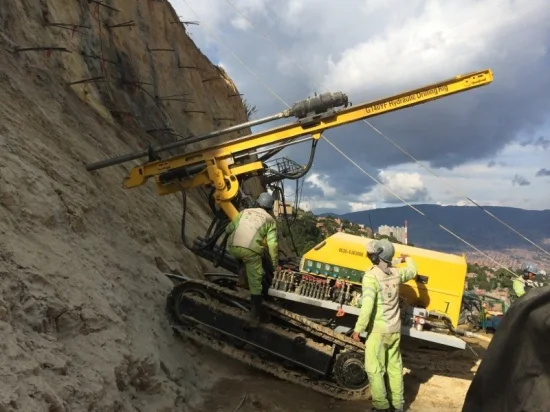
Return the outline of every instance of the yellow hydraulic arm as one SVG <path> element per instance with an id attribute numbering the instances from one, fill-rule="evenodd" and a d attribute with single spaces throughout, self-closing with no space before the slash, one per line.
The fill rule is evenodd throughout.
<path id="1" fill-rule="evenodd" d="M 321 134 L 326 130 L 368 118 L 409 107 L 486 85 L 493 81 L 493 72 L 488 69 L 463 75 L 400 94 L 336 111 L 332 110 L 311 115 L 295 122 L 199 150 L 158 161 L 152 161 L 132 169 L 124 182 L 124 188 L 134 188 L 145 184 L 149 178 L 155 177 L 158 195 L 165 195 L 186 189 L 200 186 L 211 185 L 215 189 L 214 200 L 231 220 L 238 212 L 231 201 L 238 193 L 238 176 L 261 170 L 265 167 L 260 160 L 238 165 L 235 160 L 255 153 L 258 148 L 284 144 L 304 136 L 310 136 L 300 141 L 320 138 Z"/>

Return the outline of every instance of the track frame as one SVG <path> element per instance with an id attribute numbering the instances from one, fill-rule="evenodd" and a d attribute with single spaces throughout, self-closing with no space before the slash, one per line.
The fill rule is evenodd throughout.
<path id="1" fill-rule="evenodd" d="M 237 324 L 243 325 L 247 323 L 250 303 L 248 291 L 239 289 L 233 290 L 227 285 L 221 286 L 213 282 L 186 278 L 176 285 L 168 297 L 166 309 L 176 333 L 211 348 L 243 363 L 276 377 L 311 389 L 340 400 L 370 400 L 370 389 L 366 373 L 358 365 L 364 365 L 364 345 L 327 327 L 318 324 L 302 316 L 279 307 L 275 302 L 264 301 L 264 314 L 271 318 L 268 324 L 261 324 L 258 330 L 251 332 L 241 332 L 236 328 Z M 294 352 L 276 353 L 273 346 L 259 344 L 260 340 L 252 338 L 253 334 L 261 334 L 262 330 L 277 335 L 294 337 L 294 344 L 304 346 Z M 319 354 L 310 354 L 309 358 L 317 359 L 319 365 L 325 365 L 325 368 L 309 368 L 300 361 L 299 354 L 303 350 L 310 351 L 319 348 Z M 203 314 L 193 316 L 190 307 L 198 309 L 202 303 L 204 310 L 217 311 L 221 319 L 225 319 L 225 323 L 214 324 L 216 317 Z M 290 353 L 295 357 L 286 356 Z"/>

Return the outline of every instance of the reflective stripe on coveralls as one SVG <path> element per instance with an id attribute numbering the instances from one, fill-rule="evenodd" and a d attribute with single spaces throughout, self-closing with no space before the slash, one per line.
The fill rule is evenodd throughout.
<path id="1" fill-rule="evenodd" d="M 227 250 L 234 257 L 242 260 L 245 265 L 251 295 L 260 295 L 262 290 L 262 279 L 264 271 L 262 264 L 262 255 L 266 244 L 274 269 L 277 265 L 278 261 L 278 242 L 276 221 L 268 212 L 261 208 L 251 208 L 240 212 L 226 227 L 225 232 L 229 234 Z"/>
<path id="2" fill-rule="evenodd" d="M 368 334 L 365 346 L 365 369 L 369 378 L 371 389 L 373 407 L 379 409 L 388 409 L 390 405 L 397 409 L 402 408 L 404 403 L 403 391 L 402 360 L 400 349 L 401 330 L 401 323 L 399 305 L 399 285 L 414 278 L 417 273 L 417 266 L 411 257 L 406 258 L 407 268 L 390 268 L 383 262 L 378 266 L 374 266 L 365 272 L 362 283 L 361 310 L 354 331 L 360 333 L 366 330 Z M 384 376 L 387 372 L 389 391 L 387 391 Z"/>

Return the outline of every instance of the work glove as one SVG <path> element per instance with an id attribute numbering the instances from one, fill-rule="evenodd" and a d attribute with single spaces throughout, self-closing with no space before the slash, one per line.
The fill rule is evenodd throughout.
<path id="1" fill-rule="evenodd" d="M 400 257 L 392 259 L 392 265 L 396 265 L 405 262 L 407 257 L 409 257 L 408 255 L 404 254 L 403 253 Z"/>

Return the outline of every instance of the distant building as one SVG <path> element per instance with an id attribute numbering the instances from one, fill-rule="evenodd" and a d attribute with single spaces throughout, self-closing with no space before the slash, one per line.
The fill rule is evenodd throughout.
<path id="1" fill-rule="evenodd" d="M 285 211 L 283 205 L 283 203 L 278 200 L 274 200 L 274 206 L 273 210 L 274 214 L 276 217 L 285 215 Z M 286 208 L 286 214 L 290 216 L 293 212 L 293 208 L 291 204 L 287 203 L 285 204 Z"/>
<path id="2" fill-rule="evenodd" d="M 391 236 L 395 237 L 398 241 L 402 243 L 407 244 L 407 226 L 405 221 L 405 226 L 402 227 L 398 226 L 393 226 L 383 225 L 378 228 L 378 232 L 380 235 Z"/>

